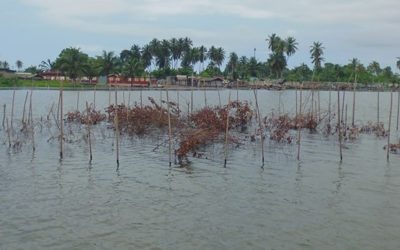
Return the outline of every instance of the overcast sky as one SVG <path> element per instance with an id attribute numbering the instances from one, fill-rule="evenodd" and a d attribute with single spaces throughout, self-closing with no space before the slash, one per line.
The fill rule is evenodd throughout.
<path id="1" fill-rule="evenodd" d="M 400 56 L 400 0 L 335 0 L 331 1 L 317 0 L 188 0 L 1 0 L 0 17 L 0 61 L 6 60 L 13 66 L 18 59 L 24 61 L 24 66 L 35 65 L 48 58 L 54 60 L 64 47 L 79 47 L 90 55 L 98 55 L 103 50 L 118 52 L 135 44 L 143 45 L 153 38 L 191 37 L 196 46 L 222 46 L 228 53 L 235 51 L 240 55 L 252 56 L 255 47 L 257 60 L 265 61 L 268 55 L 265 39 L 268 35 L 275 33 L 282 37 L 294 36 L 299 43 L 299 51 L 288 60 L 290 69 L 304 62 L 310 64 L 309 48 L 313 41 L 320 41 L 326 49 L 325 54 L 326 61 L 336 63 L 347 64 L 352 57 L 359 58 L 363 64 L 367 64 L 376 59 L 382 66 L 391 66 L 394 70 L 396 58 Z"/>

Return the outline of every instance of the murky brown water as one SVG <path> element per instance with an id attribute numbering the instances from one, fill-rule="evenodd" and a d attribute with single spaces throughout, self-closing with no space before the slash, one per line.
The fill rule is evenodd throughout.
<path id="1" fill-rule="evenodd" d="M 227 168 L 223 168 L 222 146 L 218 145 L 207 148 L 208 159 L 194 159 L 188 168 L 168 167 L 168 145 L 155 149 L 166 137 L 155 135 L 149 138 L 124 138 L 121 143 L 120 167 L 116 166 L 112 132 L 101 126 L 95 128 L 95 139 L 92 164 L 88 164 L 88 148 L 77 125 L 67 125 L 65 130 L 74 132 L 67 137 L 72 140 L 65 144 L 65 160 L 59 161 L 57 140 L 47 140 L 57 134 L 54 124 L 51 128 L 36 126 L 36 150 L 33 154 L 30 143 L 24 144 L 20 150 L 9 150 L 4 129 L 0 128 L 0 249 L 400 249 L 400 155 L 391 155 L 390 163 L 386 161 L 386 153 L 382 148 L 387 142 L 372 135 L 362 135 L 358 141 L 345 143 L 343 163 L 339 163 L 337 136 L 326 137 L 321 134 L 303 131 L 301 163 L 296 160 L 296 146 L 266 142 L 266 165 L 261 169 L 261 154 L 258 142 L 244 141 L 244 145 L 230 150 Z M 294 112 L 294 91 L 276 92 L 259 90 L 258 95 L 263 115 L 273 112 Z M 356 121 L 360 123 L 376 119 L 376 93 L 360 92 L 357 96 Z M 34 104 L 33 113 L 36 120 L 46 116 L 53 102 L 57 103 L 58 91 L 35 90 L 33 94 Z M 17 90 L 16 95 L 15 119 L 20 120 L 26 90 Z M 65 92 L 65 110 L 75 110 L 77 92 Z M 381 93 L 381 120 L 387 122 L 389 93 Z M 0 105 L 6 104 L 9 113 L 13 91 L 1 90 Z M 100 108 L 108 104 L 108 92 L 98 91 L 96 95 L 96 106 Z M 219 104 L 217 91 L 207 91 L 207 105 Z M 204 91 L 195 91 L 196 108 L 205 105 Z M 80 92 L 80 108 L 84 107 L 83 99 L 93 102 L 93 92 Z M 239 91 L 239 98 L 252 101 L 254 97 L 252 91 Z M 149 96 L 159 99 L 160 91 L 142 91 L 143 101 Z M 183 107 L 190 98 L 190 92 L 182 91 L 178 93 Z M 324 110 L 328 100 L 328 92 L 321 92 L 321 105 Z M 140 92 L 131 92 L 130 104 L 140 100 Z M 351 113 L 351 94 L 346 92 L 349 118 Z M 220 92 L 222 103 L 227 103 L 228 90 Z M 119 93 L 119 99 L 128 102 L 129 92 Z M 336 93 L 332 92 L 332 104 L 337 100 Z M 393 142 L 399 139 L 398 133 L 392 136 Z M 176 100 L 176 92 L 170 92 L 170 96 Z M 232 99 L 236 98 L 236 91 L 232 91 Z"/>

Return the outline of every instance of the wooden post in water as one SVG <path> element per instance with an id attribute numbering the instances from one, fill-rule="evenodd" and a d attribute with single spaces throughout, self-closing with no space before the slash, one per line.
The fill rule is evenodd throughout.
<path id="1" fill-rule="evenodd" d="M 60 94 L 60 118 L 59 116 L 60 122 L 60 159 L 63 159 L 63 140 L 64 136 L 63 127 L 63 83 L 61 83 Z"/>
<path id="2" fill-rule="evenodd" d="M 204 88 L 204 97 L 205 103 L 205 107 L 207 107 L 207 95 L 206 88 Z"/>
<path id="3" fill-rule="evenodd" d="M 118 113 L 117 88 L 115 88 L 115 109 L 116 111 L 114 119 L 115 132 L 116 138 L 116 161 L 118 167 L 119 165 L 119 131 L 119 126 Z"/>
<path id="4" fill-rule="evenodd" d="M 295 112 L 297 118 L 298 115 L 298 92 L 296 87 L 295 94 Z"/>
<path id="5" fill-rule="evenodd" d="M 168 129 L 169 147 L 169 165 L 171 168 L 172 162 L 172 134 L 171 121 L 170 110 L 170 106 L 168 90 L 167 88 L 166 93 L 167 103 L 168 121 Z"/>
<path id="6" fill-rule="evenodd" d="M 261 119 L 262 119 L 260 114 L 258 102 L 257 93 L 255 89 L 253 91 L 255 98 L 257 112 L 259 124 L 259 127 L 261 135 L 261 142 L 262 160 L 262 164 L 263 166 L 265 161 L 264 152 L 264 128 L 263 130 Z"/>
<path id="7" fill-rule="evenodd" d="M 314 118 L 314 87 L 311 91 L 311 120 L 315 119 Z"/>
<path id="8" fill-rule="evenodd" d="M 11 146 L 11 134 L 9 125 L 8 116 L 6 119 L 7 132 L 9 145 L 9 149 Z"/>
<path id="9" fill-rule="evenodd" d="M 79 102 L 80 96 L 80 92 L 78 89 L 77 93 L 77 97 L 76 110 L 79 111 Z"/>
<path id="10" fill-rule="evenodd" d="M 194 113 L 193 112 L 193 104 L 194 106 L 193 102 L 194 98 L 193 97 L 193 89 L 191 91 L 191 103 L 190 114 Z M 193 87 L 193 85 L 191 86 Z"/>
<path id="11" fill-rule="evenodd" d="M 5 124 L 6 112 L 6 104 L 3 104 L 3 117 L 2 124 L 3 130 L 5 128 Z"/>
<path id="12" fill-rule="evenodd" d="M 319 94 L 317 96 L 318 100 L 318 107 L 317 105 L 318 109 L 318 124 L 321 119 L 321 115 L 320 104 L 320 92 L 319 88 L 317 93 Z"/>
<path id="13" fill-rule="evenodd" d="M 303 85 L 301 85 L 300 90 L 300 97 L 299 110 L 299 114 L 297 120 L 297 139 L 298 150 L 297 151 L 297 160 L 300 160 L 300 156 L 301 142 L 301 135 L 302 123 L 300 124 L 299 119 L 303 119 L 302 118 L 302 89 Z M 303 120 L 300 120 L 301 121 Z"/>
<path id="14" fill-rule="evenodd" d="M 390 105 L 389 114 L 388 129 L 388 133 L 387 150 L 387 161 L 389 161 L 390 145 L 391 126 L 392 114 L 393 95 L 393 93 L 391 90 L 390 95 Z"/>
<path id="15" fill-rule="evenodd" d="M 357 86 L 356 79 L 353 87 L 353 99 L 352 114 L 352 127 L 356 126 L 355 125 L 355 114 L 356 98 L 356 84 Z"/>
<path id="16" fill-rule="evenodd" d="M 343 96 L 341 108 L 341 123 L 343 123 L 344 119 L 344 114 L 345 108 L 344 110 L 345 104 L 345 100 L 346 94 L 345 96 L 346 90 L 343 90 Z"/>
<path id="17" fill-rule="evenodd" d="M 15 97 L 15 88 L 13 92 L 12 102 L 11 117 L 10 121 L 11 127 L 11 131 L 13 134 L 13 119 L 14 113 Z"/>
<path id="18" fill-rule="evenodd" d="M 32 105 L 32 95 L 33 91 L 31 89 L 30 96 L 30 100 L 29 111 L 28 120 L 28 124 L 30 124 L 31 133 L 32 139 L 32 145 L 33 153 L 35 150 L 35 145 L 34 128 L 33 116 Z"/>
<path id="19" fill-rule="evenodd" d="M 88 117 L 87 131 L 88 133 L 89 150 L 90 157 L 89 158 L 89 163 L 93 162 L 92 161 L 92 153 L 91 136 L 91 123 L 92 123 L 91 119 L 89 106 L 87 102 L 86 103 L 86 110 Z"/>
<path id="20" fill-rule="evenodd" d="M 330 125 L 331 119 L 331 87 L 329 90 L 328 108 L 328 121 Z"/>
<path id="21" fill-rule="evenodd" d="M 377 121 L 378 125 L 380 121 L 380 113 L 379 115 L 380 111 L 380 92 L 378 89 L 377 98 Z"/>
<path id="22" fill-rule="evenodd" d="M 396 129 L 398 132 L 399 128 L 399 121 L 400 105 L 400 89 L 398 92 L 397 98 L 398 96 L 397 100 L 398 98 L 397 109 L 397 118 Z"/>
<path id="23" fill-rule="evenodd" d="M 29 92 L 27 91 L 24 103 L 23 112 L 22 118 L 22 122 L 25 128 L 25 119 L 26 105 L 28 97 Z"/>
<path id="24" fill-rule="evenodd" d="M 342 141 L 341 124 L 341 119 L 339 113 L 340 115 L 340 93 L 339 88 L 337 92 L 338 98 L 338 124 L 337 122 L 338 129 L 339 145 L 340 158 L 340 162 L 342 162 Z"/>
<path id="25" fill-rule="evenodd" d="M 180 109 L 180 101 L 179 90 L 176 91 L 177 95 L 177 103 L 178 117 L 180 117 L 181 110 Z"/>
<path id="26" fill-rule="evenodd" d="M 96 92 L 97 88 L 95 84 L 94 89 L 94 96 L 93 105 L 93 109 L 96 110 Z"/>
<path id="27" fill-rule="evenodd" d="M 143 101 L 142 92 L 142 88 L 140 91 L 140 105 L 142 109 L 143 107 Z"/>
<path id="28" fill-rule="evenodd" d="M 226 167 L 228 154 L 228 149 L 229 129 L 229 114 L 230 108 L 231 96 L 231 92 L 229 92 L 228 100 L 227 111 L 226 125 L 225 138 L 225 152 L 224 167 Z"/>
<path id="29" fill-rule="evenodd" d="M 222 106 L 220 92 L 219 88 L 217 86 L 217 91 L 219 103 L 219 107 L 221 107 Z"/>

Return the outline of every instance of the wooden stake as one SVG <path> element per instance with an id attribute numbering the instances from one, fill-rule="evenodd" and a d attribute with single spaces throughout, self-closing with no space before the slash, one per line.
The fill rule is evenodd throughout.
<path id="1" fill-rule="evenodd" d="M 329 93 L 328 108 L 328 121 L 330 125 L 331 119 L 331 89 L 329 89 Z"/>
<path id="2" fill-rule="evenodd" d="M 343 96 L 341 108 L 341 121 L 343 124 L 344 116 L 344 112 L 345 108 L 344 110 L 345 104 L 345 95 L 346 91 L 344 89 L 343 92 Z"/>
<path id="3" fill-rule="evenodd" d="M 298 139 L 297 140 L 298 149 L 297 152 L 297 160 L 300 160 L 300 156 L 301 140 L 301 134 L 302 124 L 299 124 L 299 119 L 302 119 L 302 90 L 303 84 L 301 84 L 300 89 L 300 98 L 299 109 L 299 113 L 297 121 L 298 121 L 297 128 L 298 131 L 297 132 Z"/>
<path id="4" fill-rule="evenodd" d="M 338 130 L 339 144 L 340 158 L 340 162 L 342 162 L 342 139 L 341 126 L 341 122 L 340 115 L 338 115 L 338 124 L 337 122 Z M 338 114 L 340 114 L 340 92 L 339 90 L 337 91 L 338 97 Z"/>
<path id="5" fill-rule="evenodd" d="M 353 100 L 352 115 L 352 127 L 356 126 L 355 125 L 355 114 L 356 98 L 356 83 L 357 85 L 356 81 L 354 84 L 353 91 Z"/>
<path id="6" fill-rule="evenodd" d="M 63 83 L 61 83 L 60 94 L 60 118 L 59 116 L 60 122 L 60 159 L 63 159 L 63 140 L 64 136 L 63 127 Z"/>
<path id="7" fill-rule="evenodd" d="M 88 158 L 90 158 L 89 163 L 93 162 L 92 161 L 92 153 L 91 136 L 91 130 L 90 132 L 91 124 L 91 119 L 89 106 L 87 102 L 86 103 L 86 110 L 88 117 L 87 131 L 88 133 L 89 150 L 90 157 Z"/>
<path id="8" fill-rule="evenodd" d="M 11 134 L 9 124 L 8 118 L 7 116 L 6 121 L 7 130 L 9 145 L 10 148 L 11 146 Z"/>
<path id="9" fill-rule="evenodd" d="M 222 106 L 220 92 L 219 88 L 217 88 L 218 97 L 219 103 L 219 107 L 221 107 Z"/>
<path id="10" fill-rule="evenodd" d="M 177 90 L 177 103 L 178 117 L 180 117 L 180 101 L 179 90 Z"/>
<path id="11" fill-rule="evenodd" d="M 297 118 L 298 115 L 298 92 L 296 88 L 295 93 L 295 112 Z"/>
<path id="12" fill-rule="evenodd" d="M 205 107 L 207 107 L 207 97 L 206 88 L 204 88 L 204 97 L 205 103 Z"/>
<path id="13" fill-rule="evenodd" d="M 393 93 L 391 90 L 390 95 L 390 105 L 389 114 L 388 129 L 388 133 L 387 150 L 387 161 L 389 161 L 390 145 L 391 126 L 392 114 L 393 95 Z"/>
<path id="14" fill-rule="evenodd" d="M 140 105 L 142 109 L 143 107 L 143 101 L 142 94 L 142 90 L 140 90 Z"/>
<path id="15" fill-rule="evenodd" d="M 259 127 L 261 135 L 261 141 L 262 159 L 262 165 L 264 165 L 265 158 L 264 155 L 264 130 L 262 126 L 261 117 L 259 109 L 257 94 L 256 90 L 254 88 L 253 93 L 254 93 L 256 106 L 258 118 L 259 123 Z"/>
<path id="16" fill-rule="evenodd" d="M 3 117 L 2 124 L 3 130 L 5 128 L 5 124 L 6 112 L 6 104 L 3 104 Z"/>
<path id="17" fill-rule="evenodd" d="M 77 95 L 77 99 L 76 110 L 79 111 L 79 102 L 80 96 L 80 92 L 78 89 Z"/>
<path id="18" fill-rule="evenodd" d="M 118 167 L 119 165 L 119 131 L 119 126 L 118 113 L 118 109 L 117 92 L 117 88 L 115 88 L 115 103 L 116 113 L 114 119 L 115 132 L 116 138 L 116 161 Z"/>
<path id="19" fill-rule="evenodd" d="M 35 151 L 35 145 L 34 128 L 33 115 L 32 106 L 33 108 L 32 101 L 32 95 L 33 91 L 31 89 L 30 96 L 30 104 L 29 108 L 28 123 L 30 124 L 32 139 L 32 147 L 34 153 Z"/>
<path id="20" fill-rule="evenodd" d="M 29 92 L 27 91 L 24 103 L 23 113 L 22 120 L 23 125 L 25 128 L 25 119 L 26 105 L 28 97 Z"/>
<path id="21" fill-rule="evenodd" d="M 94 96 L 93 105 L 93 109 L 96 110 L 96 92 L 97 88 L 95 84 L 94 89 Z"/>
<path id="22" fill-rule="evenodd" d="M 397 111 L 397 118 L 396 129 L 398 132 L 399 128 L 399 121 L 400 105 L 400 89 L 398 92 L 398 96 L 397 100 L 398 98 Z"/>
<path id="23" fill-rule="evenodd" d="M 231 96 L 231 92 L 229 92 L 228 100 L 227 111 L 226 125 L 225 142 L 225 152 L 224 167 L 226 167 L 227 162 L 228 150 L 228 146 L 229 128 L 229 114 L 230 108 Z"/>
<path id="24" fill-rule="evenodd" d="M 169 147 L 169 165 L 171 168 L 172 162 L 172 134 L 171 121 L 170 110 L 170 106 L 168 90 L 167 88 L 166 93 L 167 103 L 168 121 L 168 129 Z"/>
<path id="25" fill-rule="evenodd" d="M 318 101 L 318 107 L 317 105 L 318 109 L 318 123 L 321 119 L 321 115 L 320 104 L 320 92 L 319 89 L 317 93 L 319 94 L 317 95 Z"/>
<path id="26" fill-rule="evenodd" d="M 190 114 L 194 113 L 193 112 L 193 104 L 194 106 L 193 102 L 193 98 L 194 100 L 193 95 L 193 88 L 191 91 L 191 105 Z"/>
<path id="27" fill-rule="evenodd" d="M 15 96 L 15 89 L 13 92 L 12 104 L 11 115 L 10 123 L 11 125 L 11 131 L 13 134 L 13 120 L 14 112 Z"/>
<path id="28" fill-rule="evenodd" d="M 380 109 L 379 111 L 380 107 L 380 92 L 378 89 L 377 102 L 377 121 L 378 125 L 380 121 Z"/>

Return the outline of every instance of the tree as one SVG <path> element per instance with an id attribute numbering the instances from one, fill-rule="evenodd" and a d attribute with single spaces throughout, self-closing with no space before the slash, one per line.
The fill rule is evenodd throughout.
<path id="1" fill-rule="evenodd" d="M 100 72 L 100 63 L 98 58 L 89 57 L 86 64 L 84 65 L 83 70 L 84 74 L 88 77 L 89 81 L 89 83 L 92 83 L 93 78 L 99 76 Z"/>
<path id="2" fill-rule="evenodd" d="M 63 49 L 60 54 L 56 61 L 56 66 L 70 78 L 75 83 L 78 77 L 82 76 L 84 73 L 84 68 L 86 67 L 88 59 L 88 55 L 81 52 L 79 48 L 75 48 L 71 47 L 69 48 Z"/>
<path id="3" fill-rule="evenodd" d="M 314 80 L 315 73 L 317 73 L 321 68 L 322 61 L 325 59 L 322 57 L 324 52 L 323 50 L 325 49 L 322 45 L 322 43 L 318 41 L 319 42 L 314 42 L 312 46 L 311 45 L 310 50 L 312 62 L 314 64 L 314 68 L 313 73 L 312 80 Z"/>
<path id="4" fill-rule="evenodd" d="M 104 50 L 103 49 L 102 55 L 99 57 L 98 58 L 100 69 L 100 74 L 102 74 L 106 76 L 110 74 L 110 73 L 114 73 L 118 61 L 117 58 L 112 51 L 108 52 Z"/>
<path id="5" fill-rule="evenodd" d="M 215 65 L 219 67 L 221 66 L 225 58 L 225 52 L 223 48 L 221 47 L 217 48 L 213 46 L 209 49 L 208 54 L 208 56 L 213 63 Z"/>
<path id="6" fill-rule="evenodd" d="M 397 60 L 396 65 L 399 70 L 400 70 L 400 57 L 397 57 Z"/>
<path id="7" fill-rule="evenodd" d="M 297 50 L 298 49 L 297 46 L 298 44 L 295 38 L 293 37 L 287 37 L 285 41 L 285 51 L 287 56 L 287 60 L 288 62 L 288 58 L 294 54 Z"/>
<path id="8" fill-rule="evenodd" d="M 201 64 L 201 71 L 205 70 L 204 69 L 204 63 L 207 59 L 207 48 L 204 46 L 200 46 L 199 49 L 199 61 Z"/>
<path id="9" fill-rule="evenodd" d="M 360 65 L 360 61 L 356 58 L 354 58 L 350 60 L 351 65 L 353 69 L 354 81 L 355 83 L 357 80 L 357 74 L 359 70 Z"/>
<path id="10" fill-rule="evenodd" d="M 229 76 L 230 73 L 232 79 L 235 80 L 236 80 L 238 75 L 237 74 L 236 69 L 237 71 L 238 61 L 238 55 L 234 52 L 232 52 L 229 57 L 229 60 L 226 66 L 226 72 Z"/>
<path id="11" fill-rule="evenodd" d="M 23 66 L 23 62 L 21 60 L 17 60 L 16 63 L 15 63 L 18 70 L 22 70 L 21 69 Z"/>
<path id="12" fill-rule="evenodd" d="M 48 59 L 43 61 L 39 64 L 39 68 L 43 71 L 51 71 L 55 70 L 55 61 L 50 61 L 52 60 Z"/>

